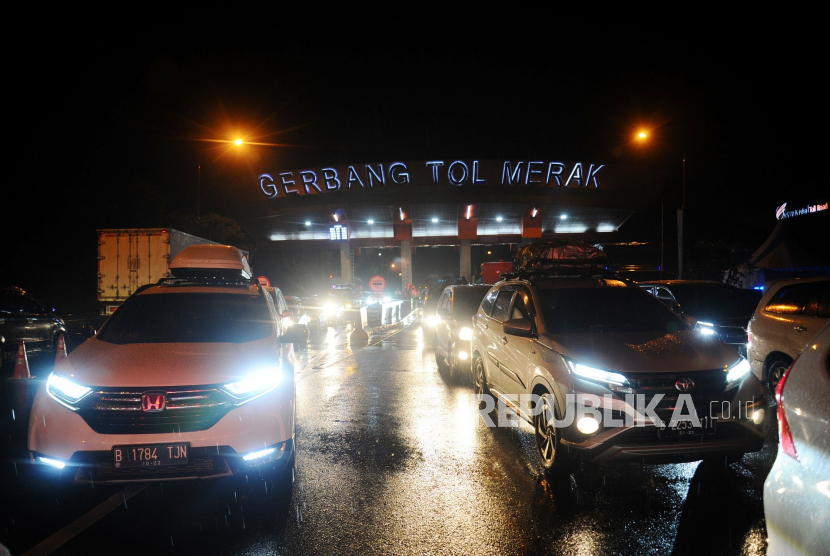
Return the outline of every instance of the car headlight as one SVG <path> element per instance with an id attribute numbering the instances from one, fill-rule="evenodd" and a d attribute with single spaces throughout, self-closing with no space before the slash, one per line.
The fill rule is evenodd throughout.
<path id="1" fill-rule="evenodd" d="M 274 367 L 252 373 L 241 380 L 236 382 L 225 384 L 222 388 L 236 400 L 237 405 L 253 400 L 273 390 L 280 384 L 282 377 L 282 370 L 278 367 Z"/>
<path id="2" fill-rule="evenodd" d="M 435 315 L 430 315 L 426 317 L 426 324 L 429 326 L 433 326 L 433 327 L 437 325 L 439 321 L 438 317 Z"/>
<path id="3" fill-rule="evenodd" d="M 462 340 L 468 341 L 472 339 L 473 334 L 473 330 L 468 327 L 464 327 L 460 329 L 459 334 L 459 338 Z"/>
<path id="4" fill-rule="evenodd" d="M 571 374 L 596 382 L 602 383 L 612 390 L 625 393 L 632 392 L 628 379 L 622 374 L 592 367 L 578 363 L 569 359 L 565 359 L 566 363 Z"/>
<path id="5" fill-rule="evenodd" d="M 54 399 L 66 407 L 73 410 L 79 409 L 73 406 L 93 390 L 88 387 L 80 385 L 68 379 L 59 376 L 52 372 L 47 381 L 47 393 Z"/>
<path id="6" fill-rule="evenodd" d="M 727 369 L 727 389 L 730 389 L 740 384 L 744 377 L 749 374 L 751 369 L 748 360 L 744 358 L 741 359 Z"/>
<path id="7" fill-rule="evenodd" d="M 352 304 L 350 303 L 348 303 L 344 306 L 348 309 L 351 309 L 352 308 Z"/>
<path id="8" fill-rule="evenodd" d="M 299 324 L 304 325 L 308 324 L 309 321 L 310 323 L 310 317 L 306 314 L 304 314 L 299 320 Z"/>
<path id="9" fill-rule="evenodd" d="M 293 319 L 290 317 L 286 317 L 284 322 L 286 326 L 291 326 L 295 323 L 293 323 Z"/>
<path id="10" fill-rule="evenodd" d="M 716 333 L 715 325 L 712 323 L 700 321 L 696 322 L 696 327 L 699 332 L 705 335 L 715 335 Z"/>

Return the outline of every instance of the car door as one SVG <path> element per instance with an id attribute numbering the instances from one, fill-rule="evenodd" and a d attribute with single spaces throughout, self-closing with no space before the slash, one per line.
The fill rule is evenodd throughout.
<path id="1" fill-rule="evenodd" d="M 14 358 L 17 351 L 20 340 L 27 341 L 27 335 L 26 331 L 27 321 L 26 317 L 21 312 L 20 294 L 12 291 L 4 291 L 0 293 L 0 335 L 4 338 L 4 343 L 0 346 L 4 351 L 4 356 L 1 360 L 8 360 Z"/>
<path id="2" fill-rule="evenodd" d="M 490 312 L 485 321 L 483 334 L 485 338 L 483 343 L 486 351 L 485 364 L 489 381 L 498 391 L 503 391 L 503 381 L 502 372 L 500 368 L 502 364 L 511 366 L 510 357 L 507 353 L 505 337 L 502 323 L 509 318 L 513 300 L 516 293 L 513 289 L 513 285 L 505 285 L 499 289 Z"/>
<path id="3" fill-rule="evenodd" d="M 799 322 L 801 314 L 808 304 L 813 284 L 809 282 L 784 286 L 770 298 L 763 310 L 764 314 L 763 325 L 753 324 L 753 342 L 759 344 L 755 352 L 763 357 L 773 351 L 780 351 L 786 353 L 793 358 L 797 356 L 804 344 L 810 339 L 806 334 L 812 327 L 811 323 Z"/>
<path id="4" fill-rule="evenodd" d="M 52 348 L 52 339 L 54 328 L 53 318 L 40 303 L 28 295 L 24 295 L 24 305 L 27 311 L 26 318 L 29 331 L 29 335 L 32 339 L 32 351 L 36 353 L 42 354 L 50 352 Z"/>
<path id="5" fill-rule="evenodd" d="M 810 286 L 803 311 L 796 317 L 793 329 L 800 338 L 802 345 L 808 343 L 827 323 L 830 318 L 830 280 L 804 284 Z"/>
<path id="6" fill-rule="evenodd" d="M 5 304 L 8 316 L 2 318 L 8 325 L 11 340 L 17 345 L 21 340 L 25 342 L 27 354 L 34 355 L 45 350 L 48 341 L 45 337 L 41 320 L 43 311 L 41 307 L 31 298 L 20 292 L 7 292 L 7 299 Z M 7 349 L 10 338 L 6 335 Z M 14 347 L 16 352 L 16 345 Z"/>
<path id="7" fill-rule="evenodd" d="M 511 335 L 503 332 L 502 341 L 502 360 L 500 364 L 501 377 L 500 378 L 503 391 L 510 399 L 518 402 L 520 394 L 527 392 L 528 384 L 528 373 L 529 357 L 534 348 L 533 338 Z M 523 318 L 533 321 L 528 306 L 532 307 L 532 298 L 529 291 L 523 286 L 515 286 L 515 295 L 513 296 L 507 320 Z"/>

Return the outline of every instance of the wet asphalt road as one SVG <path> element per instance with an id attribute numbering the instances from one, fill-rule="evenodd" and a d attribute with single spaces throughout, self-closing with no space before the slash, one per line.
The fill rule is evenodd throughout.
<path id="1" fill-rule="evenodd" d="M 125 486 L 52 485 L 37 478 L 24 460 L 26 408 L 16 383 L 3 379 L 0 442 L 3 458 L 0 473 L 0 541 L 15 554 L 474 554 L 764 554 L 766 549 L 762 485 L 775 457 L 777 434 L 775 420 L 768 421 L 765 449 L 730 466 L 693 463 L 677 465 L 610 464 L 576 471 L 566 483 L 550 484 L 538 464 L 531 427 L 487 429 L 479 417 L 470 384 L 449 384 L 437 370 L 431 348 L 418 324 L 367 345 L 349 345 L 347 331 L 331 329 L 312 344 L 296 377 L 298 411 L 296 472 L 293 483 L 258 477 L 207 482 L 154 483 Z M 12 369 L 4 367 L 3 377 L 10 376 Z M 9 409 L 18 408 L 12 420 Z M 48 372 L 48 363 L 38 373 Z"/>

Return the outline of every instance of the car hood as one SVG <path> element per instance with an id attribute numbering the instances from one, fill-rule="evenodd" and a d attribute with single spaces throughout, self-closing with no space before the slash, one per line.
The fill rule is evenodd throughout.
<path id="1" fill-rule="evenodd" d="M 118 345 L 91 338 L 72 352 L 67 359 L 57 364 L 54 372 L 81 384 L 96 387 L 152 387 L 202 385 L 232 382 L 240 379 L 249 372 L 266 365 L 279 364 L 279 343 L 271 338 L 241 344 L 227 343 L 154 343 Z"/>
<path id="2" fill-rule="evenodd" d="M 676 332 L 641 332 L 549 334 L 540 337 L 541 342 L 559 353 L 586 365 L 621 372 L 680 372 L 723 368 L 736 362 L 740 356 L 735 349 L 713 338 L 704 336 L 695 330 L 684 330 Z"/>

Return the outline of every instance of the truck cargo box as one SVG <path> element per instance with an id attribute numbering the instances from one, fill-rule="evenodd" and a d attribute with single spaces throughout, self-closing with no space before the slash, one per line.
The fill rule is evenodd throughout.
<path id="1" fill-rule="evenodd" d="M 214 242 L 176 230 L 167 228 L 137 228 L 135 229 L 98 229 L 98 299 L 103 314 L 112 313 L 121 303 L 141 286 L 157 282 L 161 279 L 168 277 L 168 262 L 185 248 L 192 245 L 215 244 Z"/>

